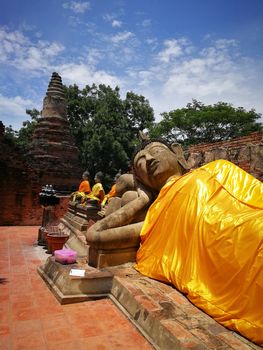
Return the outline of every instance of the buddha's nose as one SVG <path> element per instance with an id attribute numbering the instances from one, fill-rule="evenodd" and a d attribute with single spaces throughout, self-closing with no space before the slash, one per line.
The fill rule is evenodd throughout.
<path id="1" fill-rule="evenodd" d="M 155 159 L 154 158 L 150 153 L 149 153 L 146 153 L 145 157 L 146 161 L 146 162 L 150 162 Z"/>
<path id="2" fill-rule="evenodd" d="M 147 167 L 151 165 L 153 161 L 154 163 L 155 159 L 151 154 L 147 154 L 145 158 L 146 160 L 146 165 Z"/>

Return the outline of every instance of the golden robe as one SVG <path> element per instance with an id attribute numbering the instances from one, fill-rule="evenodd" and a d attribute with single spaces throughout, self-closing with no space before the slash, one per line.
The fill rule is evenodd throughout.
<path id="1" fill-rule="evenodd" d="M 111 189 L 108 194 L 104 196 L 104 198 L 101 204 L 102 206 L 102 207 L 106 205 L 108 203 L 109 199 L 116 196 L 116 184 L 113 184 L 111 188 Z"/>
<path id="2" fill-rule="evenodd" d="M 98 201 L 100 204 L 103 201 L 105 194 L 103 187 L 101 183 L 96 183 L 92 188 L 91 192 L 86 196 L 85 200 L 92 199 Z"/>
<path id="3" fill-rule="evenodd" d="M 90 185 L 88 180 L 84 180 L 80 183 L 78 191 L 80 192 L 84 192 L 86 194 L 90 193 L 91 191 Z"/>
<path id="4" fill-rule="evenodd" d="M 225 326 L 240 333 L 256 343 L 263 345 L 263 191 L 263 184 L 252 176 L 228 161 L 218 160 L 192 171 L 179 178 L 173 178 L 162 188 L 157 199 L 149 209 L 141 233 L 141 245 L 137 253 L 137 263 L 135 267 L 138 271 L 147 276 L 162 281 L 171 283 L 188 297 L 191 302 Z"/>

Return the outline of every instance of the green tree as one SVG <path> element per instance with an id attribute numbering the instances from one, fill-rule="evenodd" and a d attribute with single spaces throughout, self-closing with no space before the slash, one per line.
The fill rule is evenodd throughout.
<path id="1" fill-rule="evenodd" d="M 154 119 L 153 111 L 145 97 L 136 94 L 132 92 L 127 92 L 126 97 L 123 101 L 120 97 L 120 92 L 118 87 L 112 88 L 103 84 L 97 86 L 94 84 L 81 89 L 76 84 L 68 87 L 64 85 L 64 90 L 67 102 L 67 116 L 70 126 L 71 132 L 73 135 L 80 154 L 80 161 L 83 168 L 88 168 L 93 177 L 97 171 L 102 171 L 106 174 L 105 182 L 109 186 L 117 172 L 121 169 L 125 172 L 128 168 L 130 159 L 135 146 L 138 142 L 138 131 L 152 126 Z M 33 109 L 25 111 L 31 117 L 31 121 L 24 122 L 23 126 L 17 134 L 10 130 L 9 134 L 24 152 L 28 150 L 37 121 L 40 114 L 38 110 Z"/>
<path id="2" fill-rule="evenodd" d="M 151 126 L 154 120 L 153 110 L 150 106 L 148 101 L 143 97 L 128 91 L 125 100 L 121 100 L 118 87 L 112 88 L 103 84 L 96 86 L 94 83 L 91 87 L 87 85 L 83 90 L 79 89 L 77 85 L 65 87 L 65 91 L 68 102 L 68 109 L 67 113 L 71 128 L 73 134 L 80 152 L 81 161 L 82 165 L 90 171 L 93 177 L 97 171 L 102 170 L 106 175 L 106 183 L 109 183 L 119 169 L 127 170 L 134 147 L 138 141 L 138 131 Z"/>
<path id="3" fill-rule="evenodd" d="M 186 145 L 200 143 L 204 142 L 205 143 L 218 141 L 246 135 L 252 132 L 262 130 L 262 125 L 256 121 L 261 117 L 261 114 L 257 113 L 254 109 L 247 111 L 242 107 L 235 108 L 230 104 L 222 102 L 212 105 L 204 105 L 204 104 L 193 99 L 192 103 L 187 104 L 185 108 L 173 110 L 162 114 L 163 118 L 160 122 L 155 124 L 150 131 L 150 135 L 153 137 L 162 137 L 171 142 L 177 140 L 182 142 Z"/>
<path id="4" fill-rule="evenodd" d="M 12 126 L 5 127 L 4 137 L 8 142 L 8 140 L 14 144 L 25 154 L 28 150 L 29 146 L 32 139 L 32 135 L 36 124 L 37 123 L 37 119 L 40 114 L 40 113 L 37 109 L 33 109 L 31 110 L 27 109 L 26 112 L 33 119 L 30 121 L 25 121 L 19 131 L 17 131 L 13 130 Z"/>
<path id="5" fill-rule="evenodd" d="M 4 137 L 7 142 L 16 143 L 17 143 L 17 136 L 18 132 L 14 130 L 13 129 L 11 125 L 7 126 L 9 127 L 5 127 L 4 132 Z"/>
<path id="6" fill-rule="evenodd" d="M 131 129 L 136 132 L 152 126 L 154 119 L 153 114 L 154 116 L 153 110 L 150 106 L 148 100 L 144 96 L 136 94 L 132 92 L 127 92 L 126 97 L 124 101 L 124 107 L 125 113 L 129 122 Z"/>
<path id="7" fill-rule="evenodd" d="M 20 149 L 25 153 L 28 151 L 30 144 L 32 140 L 32 136 L 37 123 L 38 118 L 40 114 L 41 113 L 35 108 L 31 110 L 27 109 L 26 112 L 31 118 L 31 121 L 27 121 L 23 122 L 23 124 L 22 128 L 18 131 L 17 136 L 17 143 Z"/>

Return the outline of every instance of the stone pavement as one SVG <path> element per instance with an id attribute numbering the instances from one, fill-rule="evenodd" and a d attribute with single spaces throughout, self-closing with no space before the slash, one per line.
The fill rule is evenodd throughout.
<path id="1" fill-rule="evenodd" d="M 150 344 L 127 318 L 114 304 L 109 298 L 105 299 L 61 306 L 37 272 L 37 267 L 41 265 L 48 256 L 41 247 L 33 245 L 37 237 L 38 227 L 30 227 L 0 227 L 0 350 L 8 350 L 87 350 L 113 350 L 117 349 L 148 350 L 153 348 Z"/>
<path id="2" fill-rule="evenodd" d="M 6 283 L 0 284 L 0 349 L 61 349 L 65 350 L 70 349 L 101 349 L 155 349 L 168 350 L 172 349 L 217 350 L 257 350 L 262 348 L 220 325 L 210 317 L 194 306 L 180 293 L 171 286 L 148 278 L 135 271 L 132 263 L 114 267 L 106 268 L 113 276 L 110 292 L 107 298 L 95 301 L 87 301 L 75 304 L 60 305 L 37 273 L 36 268 L 43 264 L 47 256 L 42 248 L 33 244 L 37 236 L 38 227 L 0 227 L 0 277 L 6 278 Z"/>

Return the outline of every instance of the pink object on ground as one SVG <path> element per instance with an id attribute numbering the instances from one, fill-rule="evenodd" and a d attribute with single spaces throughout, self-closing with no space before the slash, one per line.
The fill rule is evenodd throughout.
<path id="1" fill-rule="evenodd" d="M 77 252 L 71 249 L 62 249 L 60 250 L 56 250 L 54 251 L 55 261 L 59 262 L 63 264 L 68 264 L 75 263 L 76 261 L 77 256 Z"/>

